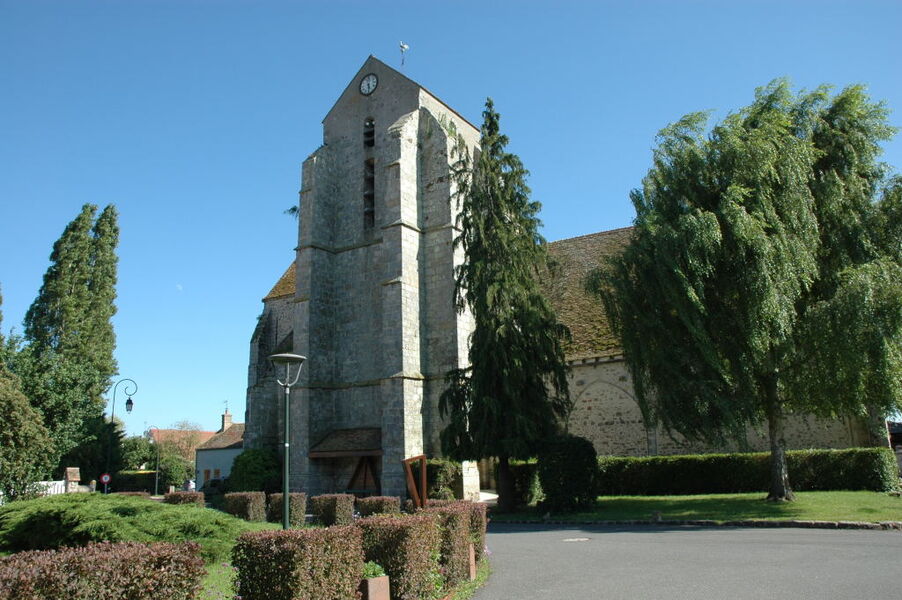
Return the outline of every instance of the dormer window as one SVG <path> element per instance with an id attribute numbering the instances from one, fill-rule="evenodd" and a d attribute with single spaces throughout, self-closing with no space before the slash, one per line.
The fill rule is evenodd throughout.
<path id="1" fill-rule="evenodd" d="M 364 133 L 363 138 L 365 147 L 374 147 L 375 135 L 375 121 L 371 118 L 366 118 L 364 125 Z"/>

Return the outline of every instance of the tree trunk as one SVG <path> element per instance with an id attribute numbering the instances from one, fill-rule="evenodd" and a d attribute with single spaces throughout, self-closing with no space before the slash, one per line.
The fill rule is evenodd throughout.
<path id="1" fill-rule="evenodd" d="M 868 443 L 873 447 L 890 447 L 890 439 L 885 416 L 874 406 L 868 405 L 866 422 L 869 438 Z"/>
<path id="2" fill-rule="evenodd" d="M 784 431 L 784 415 L 779 400 L 776 376 L 768 378 L 765 384 L 767 399 L 767 413 L 771 458 L 771 467 L 770 488 L 767 500 L 772 501 L 791 501 L 795 499 L 790 486 L 788 470 L 786 459 L 786 445 Z"/>
<path id="3" fill-rule="evenodd" d="M 499 512 L 512 512 L 516 507 L 516 502 L 513 477 L 508 456 L 499 456 L 498 469 L 498 479 L 497 483 L 499 496 L 497 505 Z"/>

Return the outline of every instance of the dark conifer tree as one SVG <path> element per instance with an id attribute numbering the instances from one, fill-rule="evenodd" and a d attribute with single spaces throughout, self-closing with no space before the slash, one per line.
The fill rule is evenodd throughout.
<path id="1" fill-rule="evenodd" d="M 534 456 L 539 442 L 553 433 L 570 409 L 563 344 L 569 333 L 558 322 L 552 309 L 539 290 L 538 273 L 547 267 L 546 243 L 538 232 L 540 203 L 530 200 L 525 179 L 528 173 L 517 156 L 505 151 L 508 138 L 499 132 L 499 117 L 490 98 L 486 103 L 479 151 L 471 158 L 461 141 L 456 145 L 459 159 L 454 168 L 455 200 L 461 204 L 457 224 L 461 232 L 453 243 L 464 251 L 464 262 L 456 268 L 456 300 L 458 311 L 470 310 L 476 325 L 470 340 L 469 367 L 449 372 L 447 389 L 440 398 L 440 412 L 449 422 L 441 436 L 443 450 L 452 457 L 462 459 L 499 458 L 499 507 L 509 509 L 514 498 L 509 459 Z"/>

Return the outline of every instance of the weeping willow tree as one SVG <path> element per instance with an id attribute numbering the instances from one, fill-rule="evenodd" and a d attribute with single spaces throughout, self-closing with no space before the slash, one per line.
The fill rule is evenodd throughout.
<path id="1" fill-rule="evenodd" d="M 797 408 L 823 415 L 885 413 L 902 404 L 899 386 L 902 280 L 899 261 L 887 251 L 893 217 L 893 191 L 876 203 L 886 170 L 879 162 L 880 142 L 892 136 L 884 105 L 871 102 L 861 87 L 850 87 L 832 97 L 827 87 L 797 95 L 780 79 L 757 91 L 754 102 L 706 131 L 707 114 L 691 114 L 660 132 L 652 166 L 640 189 L 630 194 L 637 213 L 633 241 L 623 254 L 590 277 L 587 286 L 599 295 L 621 341 L 644 417 L 691 439 L 717 444 L 742 438 L 749 424 L 767 423 L 772 461 L 769 500 L 793 499 L 785 457 L 784 416 Z"/>
<path id="2" fill-rule="evenodd" d="M 500 133 L 499 116 L 489 98 L 484 111 L 479 152 L 471 158 L 463 142 L 457 143 L 458 158 L 453 174 L 460 211 L 456 222 L 460 232 L 453 244 L 463 250 L 464 262 L 456 268 L 456 303 L 458 311 L 471 310 L 475 326 L 469 346 L 469 367 L 452 371 L 447 375 L 448 387 L 440 399 L 440 412 L 449 422 L 440 436 L 444 453 L 459 460 L 499 457 L 499 508 L 511 509 L 514 498 L 509 459 L 534 457 L 539 442 L 556 431 L 557 425 L 570 409 L 563 344 L 569 333 L 558 321 L 551 307 L 540 291 L 538 274 L 549 265 L 545 242 L 538 232 L 540 203 L 530 200 L 525 179 L 527 172 L 517 156 L 506 151 L 507 137 Z"/>

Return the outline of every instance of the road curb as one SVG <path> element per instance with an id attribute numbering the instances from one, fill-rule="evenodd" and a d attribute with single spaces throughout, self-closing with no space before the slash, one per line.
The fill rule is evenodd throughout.
<path id="1" fill-rule="evenodd" d="M 784 528 L 840 529 L 851 530 L 887 530 L 902 531 L 902 521 L 861 522 L 853 521 L 824 521 L 802 520 L 786 520 L 776 521 L 755 519 L 747 520 L 716 521 L 712 520 L 636 520 L 614 521 L 562 521 L 551 519 L 547 520 L 513 520 L 493 521 L 498 524 L 570 525 L 633 526 L 641 525 L 650 526 L 687 526 Z"/>

